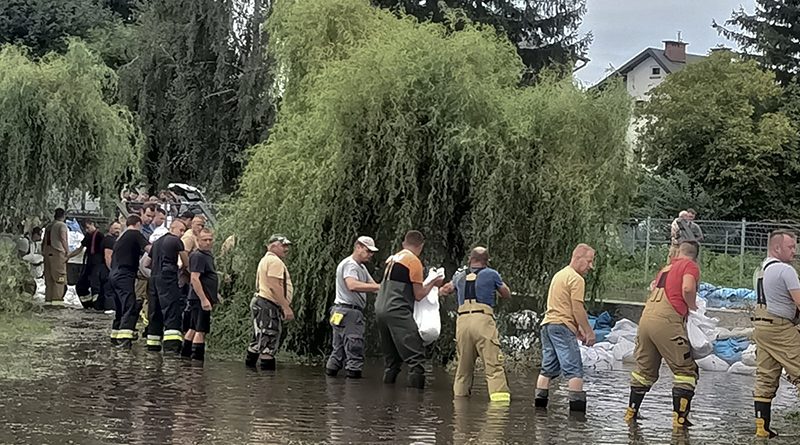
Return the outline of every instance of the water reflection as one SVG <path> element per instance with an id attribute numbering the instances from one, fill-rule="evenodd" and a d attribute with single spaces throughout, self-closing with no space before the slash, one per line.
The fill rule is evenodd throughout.
<path id="1" fill-rule="evenodd" d="M 640 424 L 629 427 L 622 418 L 628 394 L 627 372 L 588 372 L 586 388 L 589 395 L 589 410 L 585 419 L 569 416 L 566 386 L 553 387 L 548 411 L 533 408 L 534 375 L 508 375 L 513 397 L 510 404 L 500 405 L 489 403 L 484 379 L 477 375 L 472 397 L 452 399 L 452 377 L 440 368 L 430 369 L 427 389 L 423 393 L 402 385 L 382 385 L 380 364 L 366 367 L 364 380 L 326 377 L 320 368 L 285 366 L 275 373 L 248 371 L 240 363 L 207 361 L 202 368 L 177 358 L 151 354 L 136 346 L 130 353 L 110 348 L 104 335 L 109 319 L 73 311 L 58 313 L 60 327 L 53 341 L 37 345 L 30 366 L 42 370 L 41 377 L 31 381 L 0 380 L 0 443 L 154 444 L 169 443 L 181 444 L 388 443 L 426 443 L 656 444 L 756 444 L 752 434 L 752 377 L 711 373 L 702 374 L 693 404 L 695 426 L 688 434 L 672 432 L 669 372 L 662 369 L 662 379 L 645 399 Z M 774 403 L 774 425 L 783 436 L 769 443 L 798 443 L 799 424 L 785 416 L 798 405 L 795 391 L 784 382 Z"/>

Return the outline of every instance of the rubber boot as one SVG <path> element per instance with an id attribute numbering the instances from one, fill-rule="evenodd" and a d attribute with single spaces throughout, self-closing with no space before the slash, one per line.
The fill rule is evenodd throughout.
<path id="1" fill-rule="evenodd" d="M 571 413 L 586 413 L 586 391 L 569 391 L 569 404 Z"/>
<path id="2" fill-rule="evenodd" d="M 536 388 L 535 393 L 534 406 L 537 408 L 546 409 L 548 404 L 549 398 L 549 389 L 542 389 Z"/>
<path id="3" fill-rule="evenodd" d="M 409 373 L 408 378 L 408 387 L 416 388 L 422 390 L 425 386 L 425 375 L 422 373 L 418 373 Z"/>
<path id="4" fill-rule="evenodd" d="M 338 373 L 338 370 L 330 369 L 331 368 L 326 368 L 325 370 L 325 374 L 330 377 L 336 377 Z"/>
<path id="5" fill-rule="evenodd" d="M 276 360 L 275 358 L 272 358 L 268 359 L 261 359 L 260 366 L 262 370 L 272 371 L 276 370 Z"/>
<path id="6" fill-rule="evenodd" d="M 128 338 L 124 339 L 120 339 L 118 343 L 118 347 L 122 349 L 129 350 L 132 348 L 132 340 Z"/>
<path id="7" fill-rule="evenodd" d="M 639 419 L 639 411 L 644 398 L 649 388 L 635 387 L 631 387 L 629 399 L 629 404 L 626 410 L 624 420 L 628 423 L 632 422 Z"/>
<path id="8" fill-rule="evenodd" d="M 351 379 L 361 379 L 362 377 L 362 371 L 358 370 L 346 370 L 346 378 Z"/>
<path id="9" fill-rule="evenodd" d="M 766 402 L 754 401 L 755 412 L 756 436 L 760 438 L 772 438 L 778 436 L 776 432 L 770 429 L 771 415 L 771 402 Z"/>
<path id="10" fill-rule="evenodd" d="M 246 357 L 245 363 L 246 367 L 255 369 L 259 356 L 259 354 L 251 352 L 248 351 Z"/>
<path id="11" fill-rule="evenodd" d="M 673 428 L 683 428 L 692 426 L 692 424 L 688 418 L 691 408 L 691 401 L 694 395 L 694 391 L 681 388 L 673 388 L 672 395 L 673 393 Z"/>
<path id="12" fill-rule="evenodd" d="M 204 361 L 205 351 L 205 343 L 199 343 L 197 344 L 191 344 L 191 359 L 200 361 Z"/>
<path id="13" fill-rule="evenodd" d="M 399 373 L 399 370 L 389 369 L 384 370 L 383 383 L 388 384 L 394 384 L 396 381 L 397 377 Z"/>
<path id="14" fill-rule="evenodd" d="M 164 353 L 181 354 L 182 350 L 182 342 L 175 340 L 168 340 L 162 342 Z"/>
<path id="15" fill-rule="evenodd" d="M 184 339 L 182 345 L 180 353 L 181 356 L 185 358 L 191 358 L 192 356 L 193 349 L 193 345 L 191 340 Z"/>

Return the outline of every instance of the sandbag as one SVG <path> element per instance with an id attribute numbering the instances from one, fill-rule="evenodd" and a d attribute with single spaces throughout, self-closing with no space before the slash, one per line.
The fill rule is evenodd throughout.
<path id="1" fill-rule="evenodd" d="M 689 312 L 686 323 L 687 333 L 694 358 L 702 358 L 707 356 L 715 350 L 713 345 L 717 335 L 717 325 L 720 321 L 715 318 L 710 318 L 705 315 L 705 301 L 701 299 L 697 299 L 697 310 Z"/>
<path id="2" fill-rule="evenodd" d="M 635 343 L 623 337 L 622 336 L 614 346 L 612 351 L 613 353 L 614 359 L 618 361 L 629 362 L 633 361 L 634 357 Z"/>
<path id="3" fill-rule="evenodd" d="M 728 363 L 732 365 L 733 363 L 740 362 L 742 358 L 742 352 L 746 350 L 750 345 L 749 339 L 741 337 L 742 338 L 731 338 L 714 342 L 714 353 Z"/>
<path id="4" fill-rule="evenodd" d="M 705 357 L 695 360 L 699 368 L 706 371 L 719 372 L 726 372 L 730 367 L 727 362 L 723 360 L 715 355 L 712 354 Z"/>
<path id="5" fill-rule="evenodd" d="M 745 375 L 751 375 L 751 376 L 755 375 L 756 370 L 756 366 L 750 366 L 746 365 L 741 362 L 736 362 L 731 365 L 727 372 L 729 373 Z"/>
<path id="6" fill-rule="evenodd" d="M 589 347 L 580 345 L 582 361 L 584 368 L 588 368 L 600 370 L 611 370 L 613 367 L 614 357 L 612 353 L 605 349 L 599 348 L 596 346 Z"/>
<path id="7" fill-rule="evenodd" d="M 611 330 L 610 335 L 609 333 L 605 340 L 606 341 L 616 345 L 622 338 L 630 342 L 635 342 L 638 329 L 638 325 L 630 320 L 626 319 L 622 319 L 617 322 Z"/>
<path id="8" fill-rule="evenodd" d="M 757 348 L 755 344 L 750 344 L 746 350 L 742 352 L 741 358 L 741 362 L 745 365 L 750 366 L 756 366 L 756 350 Z"/>
<path id="9" fill-rule="evenodd" d="M 419 333 L 425 346 L 437 340 L 441 332 L 441 322 L 439 310 L 440 308 L 439 304 L 438 287 L 433 287 L 426 297 L 415 303 L 414 312 L 414 319 L 418 327 Z M 444 268 L 432 269 L 423 284 L 426 285 L 431 282 L 439 276 L 444 277 Z"/>

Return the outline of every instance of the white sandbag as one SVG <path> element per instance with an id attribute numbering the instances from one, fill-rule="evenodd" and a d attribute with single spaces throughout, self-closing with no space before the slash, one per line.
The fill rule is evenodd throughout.
<path id="1" fill-rule="evenodd" d="M 729 368 L 729 364 L 717 356 L 712 354 L 705 357 L 695 360 L 699 368 L 706 371 L 719 372 L 726 372 Z"/>
<path id="2" fill-rule="evenodd" d="M 618 361 L 628 362 L 633 360 L 635 347 L 635 343 L 623 337 L 616 343 L 612 351 L 615 360 Z"/>
<path id="3" fill-rule="evenodd" d="M 608 342 L 598 342 L 600 343 L 596 343 L 593 347 L 597 349 L 601 349 L 609 352 L 613 350 L 614 345 L 612 343 Z"/>
<path id="4" fill-rule="evenodd" d="M 635 342 L 638 326 L 637 324 L 627 319 L 622 319 L 616 323 L 609 334 L 606 338 L 606 341 L 613 344 L 617 344 L 622 338 L 630 342 Z"/>
<path id="5" fill-rule="evenodd" d="M 742 362 L 734 362 L 730 367 L 727 372 L 729 373 L 754 376 L 756 371 L 756 366 L 750 366 L 746 365 Z"/>
<path id="6" fill-rule="evenodd" d="M 698 309 L 695 311 L 690 311 L 688 315 L 686 324 L 687 332 L 694 357 L 699 358 L 705 357 L 713 352 L 713 344 L 717 337 L 717 327 L 719 320 L 715 318 L 710 318 L 705 315 L 705 303 L 703 299 L 698 299 Z"/>
<path id="7" fill-rule="evenodd" d="M 744 365 L 749 366 L 756 366 L 756 351 L 757 347 L 754 343 L 749 345 L 746 350 L 742 352 L 742 357 L 741 361 Z"/>
<path id="8" fill-rule="evenodd" d="M 611 370 L 613 366 L 612 364 L 614 360 L 613 354 L 611 352 L 596 346 L 589 347 L 582 345 L 580 347 L 583 367 L 588 368 L 602 370 Z"/>
<path id="9" fill-rule="evenodd" d="M 440 308 L 439 304 L 438 287 L 433 287 L 425 298 L 415 303 L 414 314 L 414 319 L 418 327 L 419 333 L 425 345 L 428 345 L 438 339 L 441 331 L 441 322 L 439 310 Z M 444 277 L 444 268 L 432 269 L 423 284 L 427 285 L 438 277 Z"/>
<path id="10" fill-rule="evenodd" d="M 79 309 L 83 309 L 83 306 L 76 292 L 75 286 L 67 286 L 67 290 L 65 295 L 63 299 L 65 308 L 67 307 Z"/>

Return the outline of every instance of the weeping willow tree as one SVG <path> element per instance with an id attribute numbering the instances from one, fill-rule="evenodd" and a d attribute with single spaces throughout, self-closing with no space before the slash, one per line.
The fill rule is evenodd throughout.
<path id="1" fill-rule="evenodd" d="M 47 193 L 81 190 L 98 197 L 108 197 L 116 194 L 116 185 L 122 176 L 137 169 L 139 158 L 139 138 L 130 114 L 124 107 L 113 104 L 117 79 L 115 73 L 107 67 L 81 43 L 73 41 L 64 55 L 50 54 L 38 61 L 32 60 L 24 50 L 14 46 L 7 46 L 0 50 L 0 128 L 0 157 L 3 167 L 0 171 L 0 207 L 5 224 L 22 216 L 51 213 L 52 209 L 45 209 Z"/>
<path id="2" fill-rule="evenodd" d="M 320 354 L 327 348 L 327 309 L 333 301 L 335 264 L 348 254 L 357 235 L 373 235 L 381 251 L 372 272 L 379 277 L 382 260 L 398 248 L 405 230 L 421 229 L 427 237 L 423 261 L 430 265 L 446 265 L 451 273 L 471 246 L 484 243 L 493 252 L 493 262 L 513 289 L 531 296 L 519 304 L 536 309 L 540 308 L 550 274 L 567 263 L 573 244 L 584 240 L 602 244 L 604 227 L 615 219 L 628 200 L 630 187 L 624 138 L 629 119 L 629 101 L 622 90 L 594 94 L 581 91 L 568 81 L 544 78 L 536 87 L 518 87 L 524 67 L 512 44 L 493 30 L 470 25 L 456 32 L 441 24 L 421 23 L 369 6 L 367 0 L 286 0 L 277 3 L 269 24 L 284 99 L 270 141 L 254 147 L 225 226 L 239 236 L 234 268 L 242 272 L 230 302 L 216 315 L 215 342 L 241 350 L 248 335 L 247 303 L 253 290 L 255 268 L 270 232 L 284 232 L 296 242 L 287 263 L 295 284 L 295 321 L 288 323 L 287 347 L 300 354 Z M 452 336 L 442 335 L 442 342 L 452 343 Z"/>

